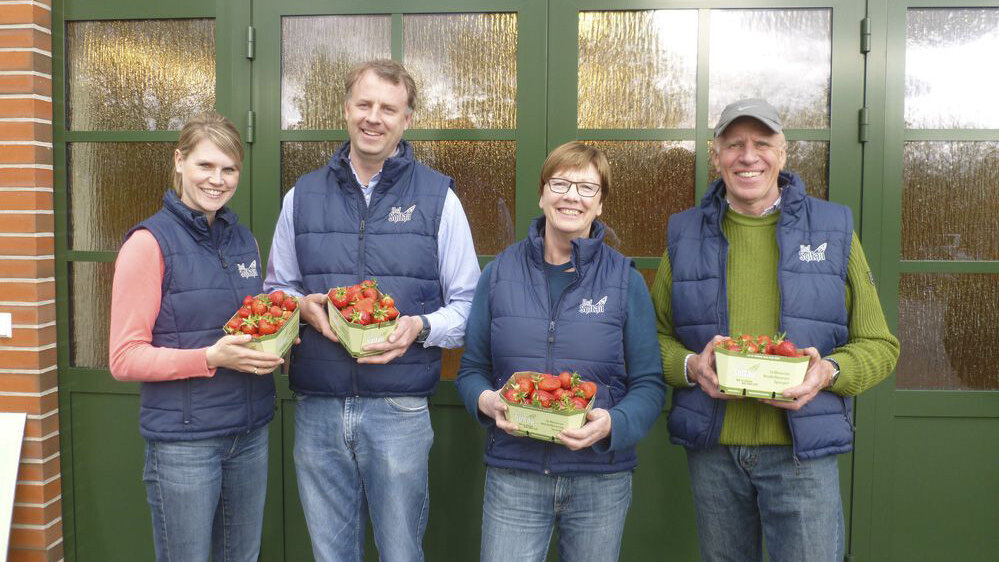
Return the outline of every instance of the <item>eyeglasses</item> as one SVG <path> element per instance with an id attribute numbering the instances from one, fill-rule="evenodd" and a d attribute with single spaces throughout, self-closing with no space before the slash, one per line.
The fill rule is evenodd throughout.
<path id="1" fill-rule="evenodd" d="M 559 194 L 563 194 L 568 192 L 571 186 L 575 185 L 578 194 L 582 197 L 592 197 L 601 191 L 601 185 L 588 182 L 574 182 L 560 178 L 551 178 L 546 182 L 551 192 Z"/>

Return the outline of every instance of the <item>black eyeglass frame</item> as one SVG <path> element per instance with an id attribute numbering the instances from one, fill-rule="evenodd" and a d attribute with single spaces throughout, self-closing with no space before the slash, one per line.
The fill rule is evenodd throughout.
<path id="1" fill-rule="evenodd" d="M 600 184 L 589 182 L 575 182 L 562 178 L 553 177 L 548 180 L 547 179 L 546 184 L 553 193 L 560 194 L 568 193 L 569 190 L 574 186 L 576 186 L 576 190 L 580 197 L 590 198 L 595 196 L 601 191 L 602 187 Z M 553 187 L 551 183 L 554 179 L 561 182 L 566 182 L 565 190 L 560 190 Z M 594 186 L 595 190 L 591 193 L 587 194 L 581 190 L 581 186 Z"/>

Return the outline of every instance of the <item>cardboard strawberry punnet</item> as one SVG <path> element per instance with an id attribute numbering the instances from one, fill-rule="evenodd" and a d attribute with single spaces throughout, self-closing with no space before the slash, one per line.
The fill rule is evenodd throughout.
<path id="1" fill-rule="evenodd" d="M 529 371 L 515 372 L 500 390 L 501 397 L 507 405 L 506 419 L 518 425 L 517 434 L 545 441 L 561 444 L 556 435 L 564 429 L 577 429 L 585 423 L 587 414 L 593 407 L 597 387 L 596 383 L 581 380 L 578 374 L 564 371 L 558 375 L 547 374 Z"/>
<path id="2" fill-rule="evenodd" d="M 802 383 L 809 364 L 809 357 L 798 350 L 795 345 L 782 334 L 774 336 L 754 336 L 743 334 L 738 339 L 728 338 L 715 344 L 715 360 L 720 392 L 751 397 L 790 401 L 781 394 L 784 390 Z"/>
<path id="3" fill-rule="evenodd" d="M 378 290 L 376 280 L 366 280 L 358 284 L 330 289 L 327 295 L 327 308 L 330 326 L 348 353 L 355 358 L 379 354 L 379 352 L 363 351 L 362 347 L 368 344 L 384 342 L 395 329 L 399 312 L 391 296 L 385 294 Z"/>
<path id="4" fill-rule="evenodd" d="M 237 334 L 244 333 L 253 336 L 252 340 L 244 345 L 252 349 L 282 356 L 289 350 L 299 333 L 299 311 L 297 298 L 280 291 L 275 291 L 269 294 L 248 295 L 243 300 L 243 304 L 229 320 L 223 328 L 227 334 Z"/>

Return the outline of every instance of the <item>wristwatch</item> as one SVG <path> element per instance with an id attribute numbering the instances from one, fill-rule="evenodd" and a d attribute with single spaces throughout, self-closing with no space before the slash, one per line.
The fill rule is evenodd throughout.
<path id="1" fill-rule="evenodd" d="M 420 315 L 419 317 L 422 323 L 422 328 L 414 341 L 421 344 L 425 343 L 430 334 L 430 324 L 428 319 L 426 315 Z"/>
<path id="2" fill-rule="evenodd" d="M 840 367 L 837 361 L 833 359 L 826 357 L 825 360 L 831 363 L 834 367 L 834 371 L 830 380 L 829 384 L 826 388 L 833 386 L 837 380 L 840 373 Z"/>

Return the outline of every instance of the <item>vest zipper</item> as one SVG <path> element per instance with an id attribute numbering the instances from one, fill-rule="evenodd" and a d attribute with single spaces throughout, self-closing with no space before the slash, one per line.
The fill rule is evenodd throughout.
<path id="1" fill-rule="evenodd" d="M 558 311 L 564 299 L 565 294 L 569 293 L 575 286 L 579 284 L 581 277 L 578 266 L 575 272 L 576 277 L 574 281 L 567 286 L 559 296 L 554 306 L 550 305 L 549 314 L 549 324 L 546 348 L 546 372 L 553 372 L 552 351 L 552 347 L 555 340 L 555 322 Z M 547 475 L 551 473 L 549 465 L 549 458 L 552 445 L 546 442 L 543 457 L 543 472 Z M 541 270 L 545 280 L 546 294 L 550 296 L 551 290 L 548 276 L 543 264 Z"/>
<path id="2" fill-rule="evenodd" d="M 223 254 L 221 247 L 217 247 L 217 252 L 221 265 L 223 269 L 227 269 L 228 265 L 226 260 Z"/>
<path id="3" fill-rule="evenodd" d="M 352 178 L 357 189 L 358 204 L 361 218 L 358 233 L 358 282 L 365 279 L 366 264 L 365 237 L 366 221 L 369 216 L 370 208 L 364 198 L 363 192 L 356 178 Z M 351 366 L 351 383 L 353 395 L 359 396 L 358 381 L 358 365 L 355 360 Z M 363 205 L 363 209 L 359 208 Z"/>

